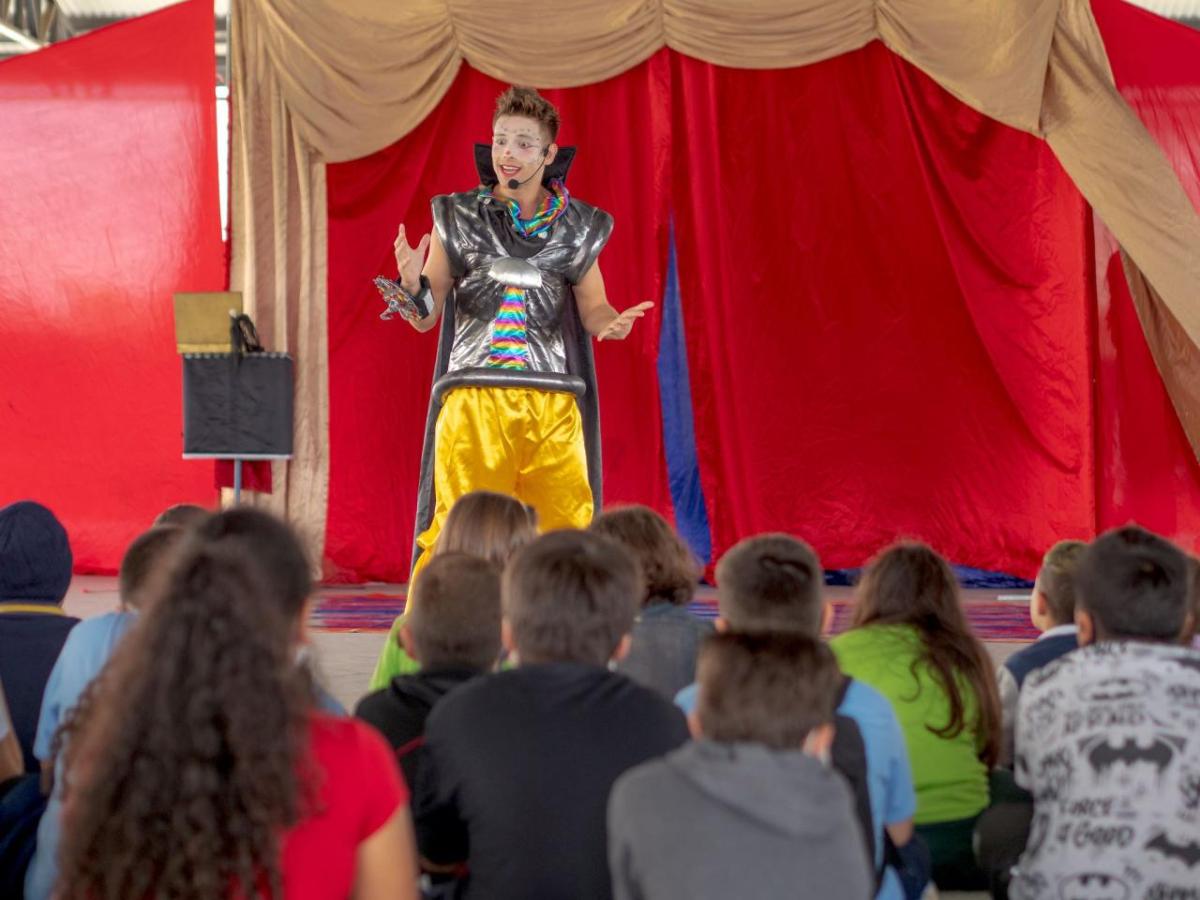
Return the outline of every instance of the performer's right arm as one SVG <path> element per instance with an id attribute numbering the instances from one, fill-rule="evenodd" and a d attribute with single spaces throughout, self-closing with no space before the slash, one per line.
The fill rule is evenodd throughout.
<path id="1" fill-rule="evenodd" d="M 438 321 L 447 295 L 453 285 L 449 262 L 444 248 L 435 231 L 422 237 L 415 249 L 408 244 L 405 228 L 401 224 L 395 244 L 395 251 L 401 288 L 414 295 L 421 291 L 420 278 L 422 274 L 429 280 L 433 298 L 431 313 L 423 319 L 410 322 L 415 329 L 421 332 L 430 330 Z"/>

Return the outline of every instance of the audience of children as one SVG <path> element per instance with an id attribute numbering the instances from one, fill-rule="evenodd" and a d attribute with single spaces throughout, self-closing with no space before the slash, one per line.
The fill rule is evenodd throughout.
<path id="1" fill-rule="evenodd" d="M 1079 559 L 1087 545 L 1082 541 L 1069 540 L 1057 543 L 1045 555 L 1031 595 L 1030 616 L 1032 623 L 1041 633 L 1036 641 L 1012 654 L 997 670 L 998 689 L 1001 703 L 1003 738 L 998 764 L 1011 768 L 1013 757 L 1015 720 L 1019 693 L 1025 678 L 1045 665 L 1077 648 L 1077 629 L 1074 623 L 1075 595 L 1075 575 Z"/>
<path id="2" fill-rule="evenodd" d="M 645 763 L 624 774 L 613 787 L 608 812 L 610 862 L 615 900 L 774 898 L 867 900 L 875 888 L 847 784 L 828 764 L 833 738 L 833 708 L 842 678 L 830 649 L 817 640 L 793 634 L 740 634 L 732 631 L 709 638 L 700 652 L 697 710 L 688 717 L 695 740 L 662 758 Z"/>
<path id="3" fill-rule="evenodd" d="M 33 772 L 38 768 L 32 748 L 45 685 L 69 632 L 79 620 L 63 613 L 62 604 L 71 580 L 73 557 L 66 530 L 49 508 L 32 501 L 18 501 L 0 509 L 0 680 L 4 684 L 12 723 L 22 752 L 24 771 Z"/>
<path id="4" fill-rule="evenodd" d="M 460 497 L 448 514 L 429 559 L 440 553 L 459 552 L 489 560 L 501 568 L 514 553 L 537 536 L 537 512 L 512 497 L 489 491 L 475 491 Z M 395 676 L 416 673 L 421 665 L 408 655 L 400 641 L 400 630 L 406 618 L 402 614 L 394 621 L 383 647 L 369 684 L 372 691 L 386 688 Z"/>
<path id="5" fill-rule="evenodd" d="M 976 863 L 972 845 L 974 824 L 989 803 L 989 770 L 998 757 L 1001 734 L 1001 715 L 993 668 L 984 646 L 971 632 L 961 602 L 958 585 L 947 563 L 926 545 L 903 542 L 884 551 L 870 563 L 857 590 L 852 628 L 830 642 L 843 672 L 875 688 L 890 701 L 905 736 L 916 795 L 915 829 L 928 845 L 933 865 L 933 879 L 940 889 L 980 889 L 987 883 Z"/>
<path id="6" fill-rule="evenodd" d="M 410 590 L 408 611 L 400 628 L 400 638 L 407 654 L 420 665 L 419 673 L 395 676 L 386 688 L 370 693 L 357 704 L 355 715 L 374 726 L 385 736 L 397 754 L 408 785 L 415 785 L 426 721 L 435 704 L 453 689 L 492 670 L 500 657 L 501 639 L 500 571 L 492 561 L 461 553 L 438 553 L 419 574 Z"/>
<path id="7" fill-rule="evenodd" d="M 850 783 L 877 877 L 880 899 L 897 900 L 905 895 L 900 872 L 913 867 L 914 892 L 927 881 L 927 865 L 922 863 L 917 846 L 910 847 L 903 860 L 895 857 L 885 868 L 885 850 L 890 842 L 896 849 L 910 845 L 915 801 L 904 737 L 889 702 L 873 688 L 855 679 L 841 679 L 838 686 L 834 735 L 830 761 Z M 828 624 L 833 609 L 822 599 L 823 573 L 817 554 L 804 542 L 785 534 L 767 534 L 743 540 L 724 555 L 717 566 L 719 630 L 749 633 L 795 634 L 815 640 Z M 676 701 L 689 715 L 694 711 L 698 685 L 681 691 Z"/>
<path id="8" fill-rule="evenodd" d="M 54 738 L 69 712 L 75 707 L 86 688 L 99 674 L 120 641 L 136 620 L 137 613 L 149 593 L 148 586 L 183 540 L 184 530 L 168 525 L 153 528 L 135 539 L 123 556 L 118 575 L 119 610 L 81 621 L 70 633 L 49 677 L 45 691 L 34 744 L 34 753 L 41 765 L 44 786 L 52 791 L 37 830 L 35 852 L 27 872 L 24 889 L 26 900 L 49 900 L 57 873 L 56 862 L 59 840 L 63 782 L 61 770 L 56 773 Z"/>
<path id="9" fill-rule="evenodd" d="M 238 508 L 196 526 L 133 627 L 65 723 L 64 799 L 58 892 L 62 897 L 202 897 L 259 895 L 298 897 L 416 897 L 416 862 L 406 791 L 387 745 L 367 724 L 317 712 L 307 671 L 296 663 L 296 651 L 305 638 L 311 588 L 308 560 L 290 529 L 264 513 Z"/>
<path id="10" fill-rule="evenodd" d="M 77 624 L 60 611 L 72 564 L 66 533 L 48 509 L 26 501 L 0 509 L 0 681 L 13 709 L 11 726 L 0 708 L 0 888 L 29 898 L 159 896 L 418 897 L 418 854 L 438 897 L 918 897 L 929 850 L 940 890 L 989 887 L 997 897 L 1192 897 L 1200 868 L 1200 655 L 1191 645 L 1200 594 L 1200 566 L 1166 541 L 1131 525 L 1085 543 L 1065 540 L 1045 554 L 1029 612 L 1043 636 L 995 669 L 970 629 L 950 567 L 928 546 L 902 542 L 878 554 L 857 589 L 852 627 L 826 647 L 818 638 L 831 619 L 816 553 L 793 537 L 767 534 L 741 542 L 719 561 L 717 634 L 689 615 L 699 567 L 666 520 L 642 506 L 605 512 L 590 529 L 536 537 L 536 516 L 514 499 L 480 491 L 457 505 L 376 670 L 386 683 L 358 703 L 359 722 L 322 713 L 303 652 L 312 585 L 309 565 L 291 529 L 266 514 L 243 508 L 215 515 L 182 505 L 131 545 L 120 568 L 121 610 Z M 31 750 L 54 790 L 27 873 L 21 836 L 37 797 Z M 494 672 L 503 645 L 516 667 Z M 676 688 L 687 718 L 665 700 Z"/>
<path id="11" fill-rule="evenodd" d="M 632 553 L 640 565 L 645 583 L 641 608 L 634 622 L 630 651 L 617 665 L 617 670 L 670 699 L 695 680 L 696 659 L 701 641 L 713 631 L 712 625 L 687 611 L 703 569 L 683 540 L 662 516 L 645 506 L 627 506 L 604 512 L 594 520 L 590 529 L 614 539 Z"/>
<path id="12" fill-rule="evenodd" d="M 46 685 L 34 743 L 34 754 L 41 763 L 43 786 L 52 792 L 37 829 L 36 849 L 25 877 L 25 900 L 47 900 L 53 892 L 59 843 L 59 824 L 62 802 L 62 772 L 56 773 L 54 737 L 88 685 L 98 676 L 121 639 L 132 626 L 148 592 L 148 584 L 184 540 L 184 529 L 163 525 L 140 535 L 125 553 L 118 576 L 119 609 L 79 623 L 68 635 Z"/>
<path id="13" fill-rule="evenodd" d="M 675 749 L 689 738 L 684 716 L 669 701 L 607 667 L 626 653 L 642 585 L 636 562 L 624 548 L 602 535 L 580 531 L 556 531 L 543 536 L 516 553 L 502 578 L 503 640 L 517 662 L 516 667 L 463 685 L 440 700 L 428 718 L 425 736 L 427 755 L 414 807 L 422 859 L 440 868 L 465 863 L 469 873 L 462 895 L 468 898 L 610 898 L 612 890 L 607 864 L 606 807 L 613 782 L 627 769 Z"/>
<path id="14" fill-rule="evenodd" d="M 169 525 L 154 527 L 134 540 L 123 556 L 118 575 L 119 609 L 80 622 L 69 634 L 47 681 L 34 742 L 34 752 L 43 769 L 51 759 L 51 742 L 68 711 L 74 707 L 86 687 L 100 672 L 120 640 L 134 623 L 147 593 L 148 583 L 184 539 L 185 533 L 181 528 Z"/>
<path id="15" fill-rule="evenodd" d="M 1181 898 L 1197 896 L 1200 875 L 1200 655 L 1184 644 L 1194 628 L 1189 565 L 1184 555 L 1168 542 L 1137 527 L 1125 527 L 1100 536 L 1083 552 L 1078 564 L 1076 618 L 1080 648 L 1030 676 L 1021 692 L 1017 715 L 1015 773 L 1017 782 L 1032 794 L 1034 807 L 1031 832 L 1012 879 L 1009 896 L 1022 900 L 1051 896 Z"/>
<path id="16" fill-rule="evenodd" d="M 1016 785 L 1011 770 L 1014 752 L 1017 706 L 1021 687 L 1030 675 L 1077 648 L 1077 628 L 1074 623 L 1075 585 L 1078 563 L 1086 544 L 1079 541 L 1061 541 L 1045 554 L 1030 600 L 1030 620 L 1042 633 L 1036 641 L 1009 656 L 997 670 L 998 689 L 1001 701 L 1003 737 L 999 765 L 990 775 L 990 805 L 976 823 L 974 840 L 977 860 L 986 877 L 990 893 L 998 900 L 1006 898 L 1013 868 L 1024 849 L 1032 818 L 1032 801 L 1028 793 Z"/>

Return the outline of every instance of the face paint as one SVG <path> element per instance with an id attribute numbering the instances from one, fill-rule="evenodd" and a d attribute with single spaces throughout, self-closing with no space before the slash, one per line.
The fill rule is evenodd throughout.
<path id="1" fill-rule="evenodd" d="M 493 131 L 492 154 L 493 165 L 501 184 L 512 178 L 521 180 L 530 175 L 542 158 L 546 145 L 537 122 L 521 116 L 503 116 L 495 122 Z"/>
<path id="2" fill-rule="evenodd" d="M 498 135 L 493 138 L 493 156 L 495 160 L 502 161 L 510 156 L 519 162 L 527 162 L 537 159 L 543 146 L 529 135 L 505 136 Z"/>

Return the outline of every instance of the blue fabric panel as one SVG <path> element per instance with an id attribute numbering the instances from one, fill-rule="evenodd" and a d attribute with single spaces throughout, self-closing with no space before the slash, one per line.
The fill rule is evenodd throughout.
<path id="1" fill-rule="evenodd" d="M 950 565 L 961 587 L 987 589 L 1032 589 L 1033 582 L 1005 573 L 995 572 L 959 565 Z M 861 567 L 852 569 L 826 570 L 825 581 L 827 585 L 849 586 L 858 582 L 862 572 Z"/>
<path id="2" fill-rule="evenodd" d="M 711 561 L 712 547 L 709 520 L 700 480 L 695 442 L 687 356 L 685 344 L 674 237 L 672 225 L 669 247 L 667 274 L 662 301 L 660 342 L 658 368 L 666 460 L 677 529 L 699 559 L 707 565 Z"/>

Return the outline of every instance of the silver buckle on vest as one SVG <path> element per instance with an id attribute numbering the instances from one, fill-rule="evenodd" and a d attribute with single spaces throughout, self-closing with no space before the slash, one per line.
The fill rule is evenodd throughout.
<path id="1" fill-rule="evenodd" d="M 500 257 L 491 264 L 488 271 L 489 276 L 494 280 L 507 286 L 528 290 L 534 288 L 540 288 L 543 283 L 542 274 L 538 268 L 526 260 L 510 257 Z"/>

